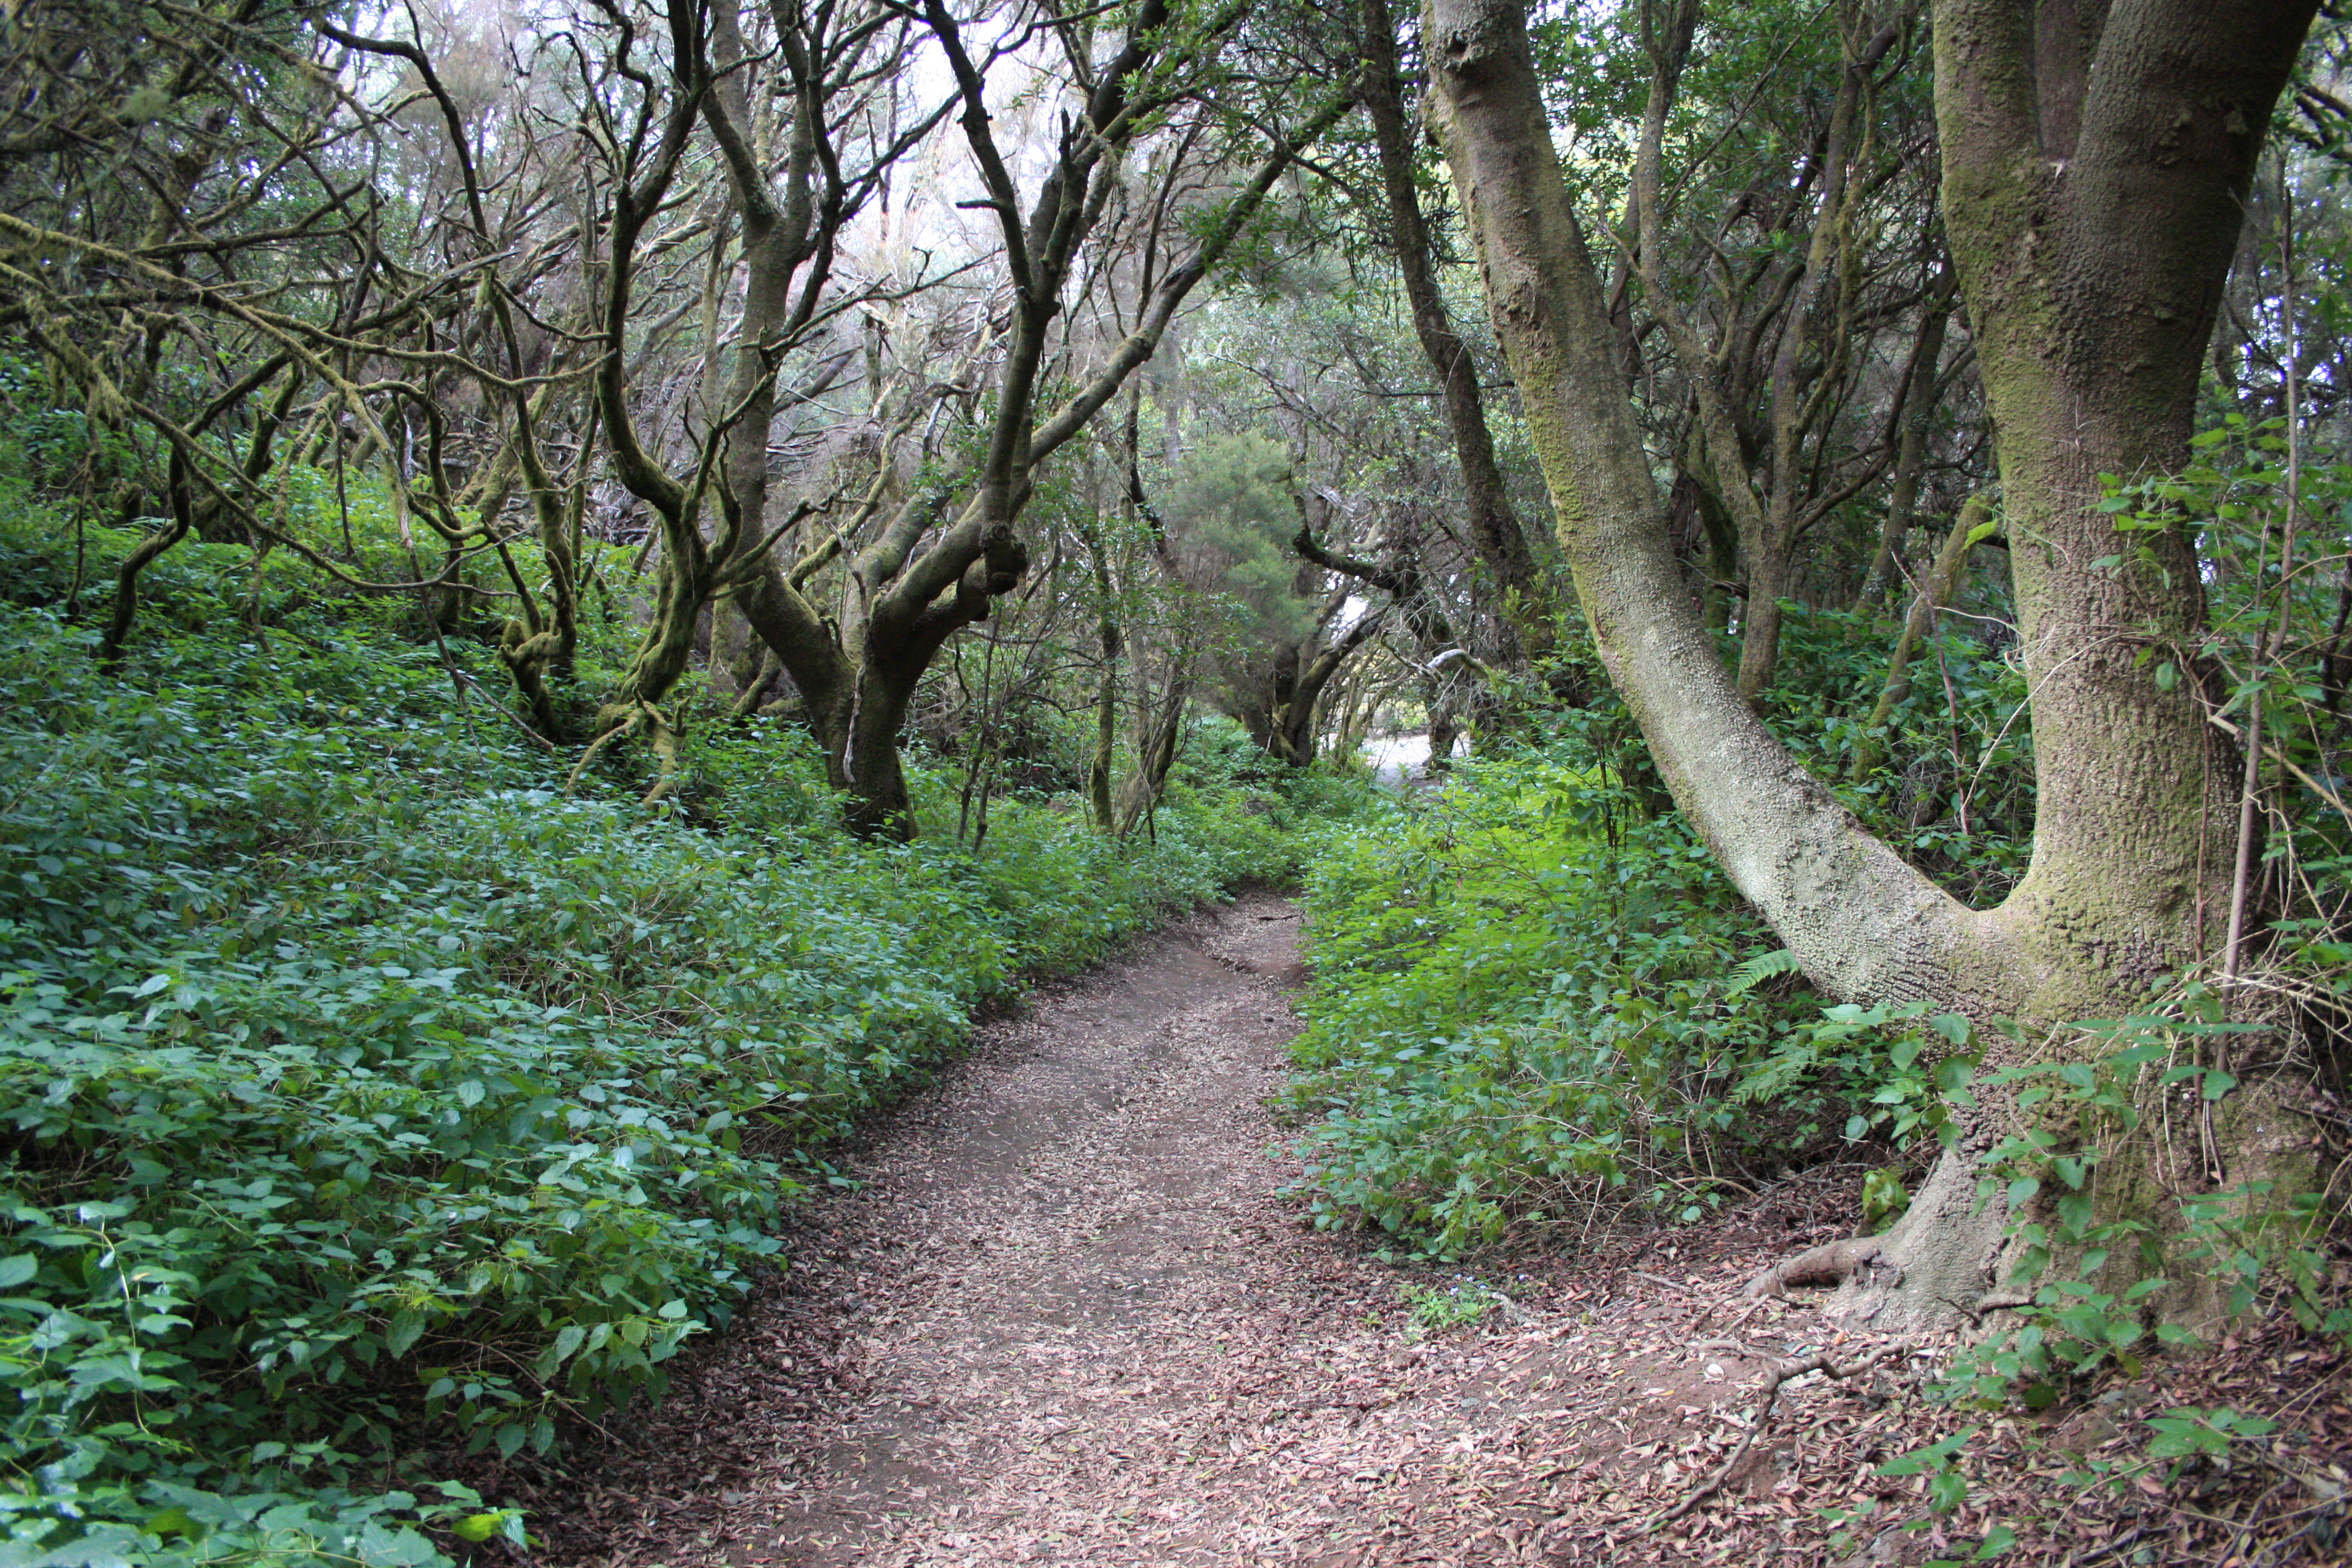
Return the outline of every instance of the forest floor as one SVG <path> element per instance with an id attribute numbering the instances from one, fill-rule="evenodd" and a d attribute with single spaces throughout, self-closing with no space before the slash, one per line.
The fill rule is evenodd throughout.
<path id="1" fill-rule="evenodd" d="M 1976 1416 L 1969 1501 L 1941 1516 L 1926 1507 L 1927 1478 L 1886 1479 L 1875 1467 L 1961 1425 L 1918 1388 L 1948 1345 L 1897 1347 L 1839 1333 L 1809 1303 L 1743 1300 L 1740 1284 L 1778 1258 L 1853 1230 L 1859 1167 L 1812 1172 L 1702 1227 L 1567 1239 L 1476 1272 L 1507 1300 L 1472 1325 L 1426 1329 L 1403 1294 L 1459 1280 L 1382 1264 L 1360 1241 L 1313 1231 L 1279 1191 L 1298 1171 L 1265 1103 L 1282 1089 L 1299 969 L 1296 907 L 1263 893 L 1197 916 L 981 1030 L 971 1055 L 872 1129 L 843 1165 L 858 1185 L 802 1212 L 788 1270 L 761 1290 L 732 1326 L 682 1357 L 669 1401 L 625 1418 L 567 1475 L 499 1477 L 499 1492 L 530 1507 L 543 1563 L 644 1567 L 936 1568 L 1023 1563 L 1328 1567 L 1578 1562 L 1890 1563 L 1969 1558 L 1996 1522 L 2023 1538 L 2012 1561 L 2149 1563 L 2320 1560 L 2352 1542 L 2339 1485 L 2352 1429 L 2346 1362 L 2275 1323 L 2044 1417 Z M 2284 1421 L 2270 1466 L 2179 1478 L 2133 1461 L 2165 1408 L 2231 1403 Z M 1865 1375 L 1792 1380 L 1757 1429 L 1758 1386 L 1773 1358 L 1824 1351 L 1843 1363 L 1886 1356 Z M 2107 1480 L 2086 1490 L 2062 1479 L 2084 1454 L 2107 1457 Z M 1678 1520 L 1649 1527 L 1738 1456 L 1719 1488 Z"/>

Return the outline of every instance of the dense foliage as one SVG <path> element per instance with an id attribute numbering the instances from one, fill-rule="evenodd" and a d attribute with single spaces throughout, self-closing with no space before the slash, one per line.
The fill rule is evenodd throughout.
<path id="1" fill-rule="evenodd" d="M 2105 15 L 1957 48 L 1968 7 L 1434 5 L 1445 51 L 1386 2 L 1051 7 L 560 0 L 525 14 L 426 0 L 389 12 L 16 0 L 0 8 L 0 1096 L 8 1237 L 0 1246 L 0 1563 L 429 1561 L 526 1525 L 441 1477 L 466 1454 L 529 1462 L 662 1379 L 681 1343 L 726 1323 L 841 1134 L 956 1051 L 973 1012 L 1244 879 L 1304 879 L 1315 976 L 1292 1093 L 1312 1214 L 1430 1257 L 1620 1222 L 1684 1224 L 1810 1160 L 1866 1149 L 1872 1225 L 1966 1122 L 1988 1237 L 2044 1272 L 1979 1398 L 2130 1354 L 2173 1263 L 2331 1327 L 2352 1007 L 2352 574 L 2346 23 L 2244 5 L 2221 41 L 2270 61 L 2231 68 L 2189 0 L 2134 13 L 2200 45 L 2102 52 Z M 1984 195 L 2028 170 L 2095 192 L 2137 134 L 2078 131 L 2169 91 L 2205 141 L 2094 198 Z M 1940 145 L 1937 99 L 2000 56 L 2043 146 Z M 1366 737 L 1411 729 L 1468 753 L 1449 776 L 1376 797 L 1356 770 Z M 2241 1079 L 2316 1129 L 2260 1180 L 2229 1171 Z"/>
<path id="2" fill-rule="evenodd" d="M 646 808 L 594 772 L 568 790 L 563 764 L 453 688 L 445 658 L 488 679 L 480 643 L 397 637 L 347 604 L 279 599 L 242 548 L 193 546 L 160 566 L 149 588 L 158 625 L 127 683 L 106 679 L 89 658 L 91 632 L 59 614 L 53 520 L 20 510 L 4 538 L 11 602 L 0 608 L 0 1093 L 10 1147 L 0 1345 L 15 1561 L 333 1556 L 423 1562 L 427 1550 L 379 1493 L 439 1448 L 549 1449 L 568 1423 L 662 1386 L 662 1364 L 687 1337 L 721 1324 L 757 1271 L 783 1265 L 769 1222 L 812 1183 L 828 1179 L 823 1146 L 957 1047 L 972 1010 L 1244 879 L 1285 876 L 1293 852 L 1278 797 L 1249 812 L 1214 767 L 1176 785 L 1151 837 L 1119 842 L 1044 804 L 1002 802 L 983 855 L 848 837 L 808 749 L 765 719 L 690 731 L 683 808 Z M 431 1507 L 475 1531 L 520 1527 L 460 1498 Z M 101 560 L 124 542 L 96 529 L 85 542 Z"/>
<path id="3" fill-rule="evenodd" d="M 1677 821 L 1628 820 L 1628 798 L 1559 755 L 1539 753 L 1469 768 L 1432 804 L 1340 836 L 1314 864 L 1307 892 L 1315 978 L 1308 1028 L 1295 1046 L 1300 1108 L 1321 1115 L 1309 1138 L 1317 1207 L 1328 1220 L 1352 1210 L 1447 1253 L 1498 1237 L 1513 1215 L 1580 1222 L 1626 1190 L 1655 1199 L 1693 1145 L 1713 1151 L 1738 1070 L 1762 1048 L 1774 1007 L 1727 987 L 1744 954 L 1772 945 Z"/>
<path id="4" fill-rule="evenodd" d="M 1615 703 L 1561 717 L 1546 741 L 1456 766 L 1439 790 L 1403 795 L 1383 817 L 1325 836 L 1307 874 L 1313 989 L 1292 1098 L 1309 1165 L 1303 1191 L 1320 1224 L 1381 1226 L 1409 1253 L 1454 1257 L 1517 1230 L 1582 1233 L 1609 1215 L 1687 1224 L 1788 1169 L 1855 1152 L 1882 1163 L 1867 1194 L 1875 1226 L 1902 1212 L 1906 1153 L 1932 1150 L 1946 1090 L 1965 1090 L 1977 1054 L 1965 1021 L 1909 1010 L 1827 1005 L 1675 812 L 1657 813 Z M 1862 720 L 1884 674 L 1885 639 L 1869 617 L 1790 604 L 1769 711 L 1780 738 L 1861 816 L 1964 900 L 1996 904 L 2024 870 L 2033 814 L 2032 741 L 2005 624 L 1980 616 L 1936 637 L 1920 656 L 1937 679 L 1916 682 L 1874 732 Z M 2267 688 L 2274 732 L 2306 770 L 2282 806 L 2265 857 L 2283 905 L 2263 955 L 2273 985 L 2306 995 L 2321 1027 L 2352 984 L 2328 895 L 2346 866 L 2347 821 L 2327 790 L 2326 691 L 2277 674 Z M 2210 531 L 2209 551 L 2226 563 L 2210 657 L 2229 658 L 2276 617 L 2244 518 L 2282 483 L 2274 452 L 2238 420 L 2200 443 L 2213 459 L 2188 477 L 2118 495 L 2119 544 L 2149 510 L 2186 510 Z M 2216 1028 L 2209 965 L 2156 988 L 2130 1037 L 2180 1042 Z M 2084 1061 L 2106 1061 L 2115 1026 L 2086 1021 Z M 2332 1224 L 2312 1199 L 2296 1223 L 2305 1247 Z M 2303 482 L 2332 497 L 2344 476 L 2326 468 Z M 2328 602 L 2313 585 L 2299 613 L 2315 617 Z M 2135 1093 L 2179 1083 L 2151 1071 Z"/>
<path id="5" fill-rule="evenodd" d="M 1393 819 L 1329 835 L 1307 879 L 1314 973 L 1308 1027 L 1295 1047 L 1313 1206 L 1325 1224 L 1377 1223 L 1419 1249 L 1448 1256 L 1501 1237 L 1514 1223 L 1589 1228 L 1596 1218 L 1632 1209 L 1687 1223 L 1779 1173 L 1837 1151 L 1851 1114 L 1883 1085 L 1903 1029 L 1856 1028 L 1824 1009 L 1678 814 L 1656 812 L 1613 702 L 1568 716 L 1546 742 L 1458 767 L 1440 792 L 1399 803 Z M 1939 637 L 1932 656 L 1955 675 L 1949 712 L 1941 684 L 1898 705 L 1879 741 L 1897 764 L 1868 772 L 1849 798 L 1967 896 L 1999 898 L 2020 860 L 2031 807 L 2029 738 L 2002 731 L 2018 697 L 2016 672 L 1976 637 Z M 1821 773 L 1846 772 L 1884 647 L 1864 617 L 1791 610 L 1774 706 L 1783 731 Z M 1956 779 L 1951 742 L 1987 761 L 1975 778 Z"/>

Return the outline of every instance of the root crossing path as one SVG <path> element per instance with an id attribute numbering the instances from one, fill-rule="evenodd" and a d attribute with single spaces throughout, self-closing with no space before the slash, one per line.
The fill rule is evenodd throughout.
<path id="1" fill-rule="evenodd" d="M 1571 1289 L 1529 1281 L 1543 1308 L 1512 1307 L 1478 1328 L 1423 1336 L 1407 1319 L 1398 1273 L 1306 1226 L 1276 1193 L 1297 1172 L 1264 1103 L 1281 1088 L 1298 967 L 1297 909 L 1264 894 L 1201 915 L 982 1032 L 972 1055 L 874 1129 L 845 1166 L 857 1191 L 815 1204 L 792 1244 L 793 1268 L 685 1362 L 670 1401 L 632 1423 L 590 1481 L 534 1500 L 554 1562 L 646 1567 L 699 1565 L 1261 1564 L 1484 1563 L 1557 1561 L 1563 1507 L 1633 1444 L 1671 1452 L 1680 1420 L 1730 1414 L 1742 1358 L 1713 1346 L 1696 1363 L 1662 1313 L 1654 1347 L 1610 1334 L 1605 1387 Z M 1724 1296 L 1751 1265 L 1745 1255 L 1720 1267 Z"/>

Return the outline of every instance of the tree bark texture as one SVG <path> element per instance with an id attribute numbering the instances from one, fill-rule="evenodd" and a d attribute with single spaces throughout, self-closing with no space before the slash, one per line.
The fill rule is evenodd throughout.
<path id="1" fill-rule="evenodd" d="M 2179 530 L 2122 537 L 2099 506 L 2103 476 L 2176 471 L 2186 462 L 2201 364 L 2239 230 L 2243 199 L 2273 109 L 2315 6 L 2304 1 L 2045 5 L 2038 15 L 1988 0 L 1946 0 L 1936 8 L 1936 91 L 1947 229 L 1977 343 L 2003 488 L 2025 671 L 2032 692 L 2039 799 L 2032 870 L 2011 901 L 2021 921 L 2105 949 L 2107 966 L 2125 974 L 2158 970 L 2189 953 L 2234 837 L 2220 804 L 2233 769 L 2207 764 L 2211 734 L 2189 684 L 2166 694 L 2153 681 L 2148 648 L 2189 643 L 2203 626 L 2204 600 L 2191 537 Z"/>

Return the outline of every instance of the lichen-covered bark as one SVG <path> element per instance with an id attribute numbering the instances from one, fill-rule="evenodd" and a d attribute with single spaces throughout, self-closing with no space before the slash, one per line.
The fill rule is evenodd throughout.
<path id="1" fill-rule="evenodd" d="M 2003 486 L 2025 669 L 2033 695 L 2039 799 L 2032 868 L 2003 914 L 2081 946 L 2120 982 L 2162 968 L 2195 950 L 2233 834 L 2220 803 L 2232 770 L 2209 764 L 2210 734 L 2188 682 L 2168 694 L 2154 683 L 2148 648 L 2192 640 L 2205 609 L 2191 538 L 2179 531 L 2121 538 L 2098 505 L 2102 476 L 2170 471 L 2185 463 L 2201 363 L 2241 222 L 2241 205 L 2272 109 L 2314 9 L 2310 4 L 2159 0 L 2082 9 L 2074 27 L 2036 28 L 2019 8 L 1988 0 L 1945 0 L 1936 10 L 1937 100 L 1948 235 L 1975 334 Z"/>

